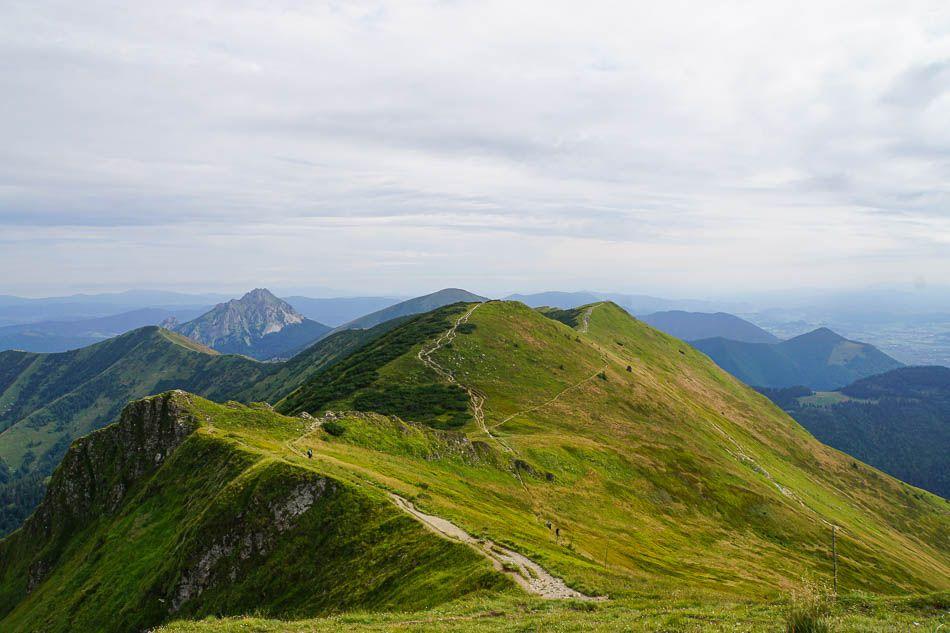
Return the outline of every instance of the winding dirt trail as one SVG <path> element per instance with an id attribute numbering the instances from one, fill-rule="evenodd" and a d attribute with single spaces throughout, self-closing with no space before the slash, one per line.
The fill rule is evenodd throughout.
<path id="1" fill-rule="evenodd" d="M 458 326 L 466 323 L 473 312 L 482 304 L 478 303 L 459 317 L 450 329 L 444 332 L 428 347 L 423 347 L 416 356 L 425 365 L 434 371 L 445 380 L 461 388 L 468 394 L 471 404 L 474 417 L 478 425 L 487 437 L 496 441 L 506 452 L 514 453 L 513 449 L 502 439 L 492 434 L 485 421 L 484 408 L 485 396 L 473 388 L 460 383 L 451 371 L 442 367 L 431 357 L 434 353 L 456 338 Z"/>
<path id="2" fill-rule="evenodd" d="M 605 597 L 594 597 L 583 594 L 567 586 L 563 580 L 551 574 L 525 556 L 488 540 L 475 538 L 451 522 L 440 517 L 423 513 L 403 497 L 390 493 L 391 497 L 396 505 L 442 537 L 469 545 L 491 561 L 496 570 L 507 575 L 528 592 L 550 599 L 605 600 Z"/>

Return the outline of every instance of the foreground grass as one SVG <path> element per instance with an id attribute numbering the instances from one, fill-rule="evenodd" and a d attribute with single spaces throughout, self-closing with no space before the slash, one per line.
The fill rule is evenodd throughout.
<path id="1" fill-rule="evenodd" d="M 414 613 L 353 613 L 323 618 L 289 621 L 270 620 L 250 617 L 174 622 L 160 629 L 161 633 L 197 633 L 264 632 L 314 633 L 326 631 L 498 631 L 565 631 L 776 632 L 785 631 L 786 605 L 781 603 L 723 602 L 707 597 L 644 598 L 616 600 L 605 603 L 590 603 L 547 601 L 507 595 L 500 597 L 481 597 L 448 604 L 443 607 Z M 826 619 L 831 631 L 838 633 L 893 633 L 909 631 L 935 632 L 946 629 L 950 620 L 947 609 L 949 596 L 945 593 L 923 597 L 886 600 L 864 596 L 845 597 L 834 606 Z"/>

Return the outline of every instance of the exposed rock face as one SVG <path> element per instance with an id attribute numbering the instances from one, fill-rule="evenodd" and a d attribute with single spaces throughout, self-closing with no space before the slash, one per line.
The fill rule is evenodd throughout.
<path id="1" fill-rule="evenodd" d="M 309 481 L 298 485 L 278 500 L 265 503 L 260 513 L 267 521 L 243 520 L 235 521 L 230 529 L 213 540 L 207 548 L 192 557 L 193 561 L 181 574 L 180 579 L 171 598 L 169 612 L 175 613 L 206 590 L 222 584 L 232 583 L 239 577 L 245 562 L 257 557 L 264 557 L 271 551 L 278 536 L 296 526 L 298 518 L 310 509 L 322 495 L 335 491 L 337 484 L 324 478 L 315 477 Z"/>
<path id="2" fill-rule="evenodd" d="M 181 391 L 173 391 L 129 404 L 123 411 L 119 421 L 74 442 L 51 480 L 45 499 L 24 525 L 24 531 L 36 538 L 46 538 L 59 534 L 65 535 L 102 514 L 116 512 L 129 488 L 136 480 L 158 468 L 163 462 L 197 427 L 198 423 L 185 409 L 189 395 Z M 36 588 L 56 561 L 39 559 L 30 566 L 28 589 Z"/>
<path id="3" fill-rule="evenodd" d="M 249 345 L 267 335 L 279 332 L 288 326 L 302 323 L 305 319 L 294 308 L 265 289 L 255 289 L 238 299 L 219 304 L 207 313 L 191 321 L 175 326 L 174 330 L 208 346 L 216 348 L 224 344 L 232 344 L 238 342 Z"/>

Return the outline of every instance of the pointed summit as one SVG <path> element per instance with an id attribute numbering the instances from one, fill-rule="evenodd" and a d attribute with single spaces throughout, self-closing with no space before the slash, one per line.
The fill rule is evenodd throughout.
<path id="1" fill-rule="evenodd" d="M 246 293 L 243 297 L 219 304 L 202 316 L 173 328 L 177 332 L 224 353 L 238 353 L 261 359 L 283 357 L 317 340 L 329 330 L 327 326 L 305 318 L 288 303 L 274 295 L 268 289 L 258 288 Z"/>

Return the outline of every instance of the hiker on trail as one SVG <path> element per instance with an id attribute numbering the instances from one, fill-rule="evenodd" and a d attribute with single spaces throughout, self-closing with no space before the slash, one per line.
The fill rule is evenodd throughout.
<path id="1" fill-rule="evenodd" d="M 308 459 L 312 459 L 312 455 L 313 453 L 312 448 L 308 448 L 307 451 L 307 455 Z"/>

